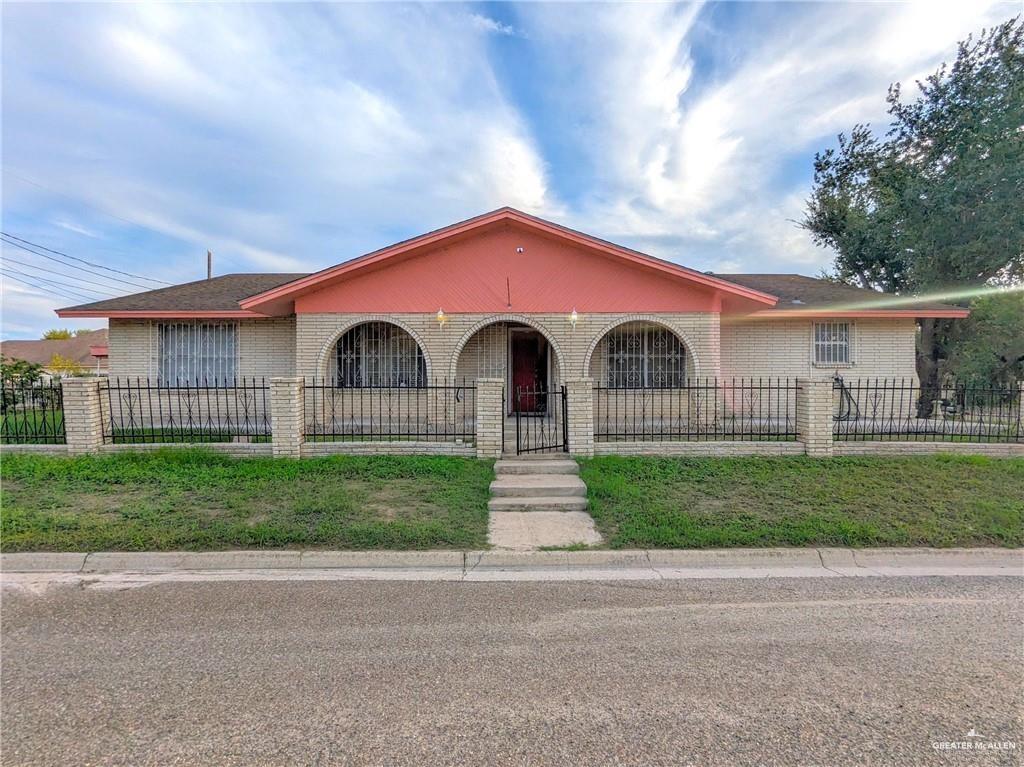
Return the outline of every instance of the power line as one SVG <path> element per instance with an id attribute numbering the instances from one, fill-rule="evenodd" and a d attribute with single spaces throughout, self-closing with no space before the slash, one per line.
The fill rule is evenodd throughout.
<path id="1" fill-rule="evenodd" d="M 112 281 L 119 282 L 148 290 L 154 290 L 155 288 L 151 286 L 133 282 L 115 277 L 109 277 L 105 275 L 101 275 L 91 270 L 71 264 L 69 264 L 59 259 L 37 251 L 18 243 L 7 240 L 0 237 L 0 242 L 7 244 L 33 254 L 55 262 L 69 268 L 73 268 L 94 276 L 100 276 Z"/>
<path id="2" fill-rule="evenodd" d="M 13 172 L 6 168 L 2 168 L 2 172 L 23 182 L 91 208 L 109 217 L 123 222 L 135 227 L 147 230 L 162 237 L 170 237 L 167 233 L 112 213 L 80 197 L 59 191 Z"/>
<path id="3" fill-rule="evenodd" d="M 127 272 L 85 260 L 47 247 L 10 234 L 5 232 L 0 232 L 4 236 L 9 238 L 63 257 L 77 261 L 98 268 L 124 275 L 159 283 L 166 285 L 172 285 L 172 283 Z"/>
<path id="4" fill-rule="evenodd" d="M 80 293 L 90 300 L 97 300 L 84 294 L 88 293 L 114 298 L 118 296 L 113 294 L 105 293 L 89 288 L 80 287 L 74 284 L 64 282 L 32 274 L 26 273 L 10 267 L 4 266 L 0 268 L 13 273 L 27 277 L 49 284 L 57 285 L 70 290 L 71 292 Z"/>
<path id="5" fill-rule="evenodd" d="M 46 295 L 57 296 L 74 301 L 80 300 L 81 296 L 76 296 L 57 290 L 39 285 L 24 279 L 4 274 L 5 278 L 23 284 L 40 291 Z M 0 269 L 0 274 L 4 271 Z"/>
<path id="6" fill-rule="evenodd" d="M 8 257 L 4 257 L 0 259 L 0 263 L 7 262 L 17 264 L 21 266 L 75 279 L 82 283 L 87 283 L 97 285 L 104 288 L 119 290 L 116 286 L 84 279 L 79 277 L 55 270 L 49 269 Z"/>

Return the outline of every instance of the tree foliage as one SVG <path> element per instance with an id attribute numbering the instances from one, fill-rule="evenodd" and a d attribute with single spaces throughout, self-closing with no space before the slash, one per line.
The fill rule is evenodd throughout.
<path id="1" fill-rule="evenodd" d="M 45 331 L 43 335 L 43 340 L 66 340 L 72 338 L 72 331 L 65 328 L 56 328 Z"/>
<path id="2" fill-rule="evenodd" d="M 0 357 L 0 378 L 28 384 L 34 383 L 40 379 L 44 370 L 41 365 L 37 363 L 32 363 L 25 360 L 5 357 Z"/>
<path id="3" fill-rule="evenodd" d="M 900 84 L 891 85 L 888 96 L 890 127 L 881 137 L 867 125 L 856 125 L 837 145 L 815 156 L 813 191 L 802 223 L 817 244 L 834 249 L 836 277 L 851 284 L 898 293 L 936 294 L 948 302 L 966 304 L 988 284 L 1019 285 L 1024 279 L 1024 26 L 1017 17 L 960 43 L 953 66 L 944 65 L 918 86 L 916 97 L 905 101 Z M 976 340 L 949 320 L 922 320 L 917 370 L 923 382 L 935 383 L 944 359 L 966 360 L 972 356 L 953 347 Z M 989 313 L 987 322 L 1011 318 L 1012 311 Z M 995 303 L 1012 308 L 1012 297 L 980 306 L 987 313 Z"/>
<path id="4" fill-rule="evenodd" d="M 81 376 L 85 371 L 82 365 L 77 361 L 59 354 L 54 354 L 46 367 L 55 374 L 63 377 L 68 376 Z"/>

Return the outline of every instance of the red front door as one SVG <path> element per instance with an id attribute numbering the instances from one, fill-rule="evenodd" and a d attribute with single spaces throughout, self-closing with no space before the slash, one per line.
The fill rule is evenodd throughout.
<path id="1" fill-rule="evenodd" d="M 519 408 L 520 412 L 543 412 L 546 407 L 546 397 L 541 394 L 547 390 L 547 351 L 546 342 L 540 334 L 532 333 L 513 333 L 511 344 L 511 356 L 513 397 L 518 396 Z M 513 410 L 517 400 L 513 399 Z"/>

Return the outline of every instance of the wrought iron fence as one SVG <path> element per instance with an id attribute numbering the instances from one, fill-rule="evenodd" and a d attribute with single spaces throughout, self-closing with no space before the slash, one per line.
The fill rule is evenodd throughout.
<path id="1" fill-rule="evenodd" d="M 961 383 L 948 381 L 936 388 L 922 388 L 915 379 L 862 379 L 847 381 L 838 376 L 834 381 L 833 433 L 836 440 L 987 442 L 1024 442 L 1021 401 L 1024 382 L 997 384 Z"/>
<path id="2" fill-rule="evenodd" d="M 555 390 L 551 390 L 538 386 L 516 386 L 514 393 L 513 407 L 515 413 L 516 435 L 516 454 L 544 452 L 568 452 L 568 421 L 567 390 L 564 385 Z"/>
<path id="3" fill-rule="evenodd" d="M 797 382 L 789 378 L 723 379 L 687 379 L 682 386 L 661 388 L 594 387 L 594 433 L 596 441 L 700 441 L 723 440 L 759 441 L 793 441 L 797 435 L 796 414 Z"/>
<path id="4" fill-rule="evenodd" d="M 339 385 L 336 379 L 307 379 L 305 383 L 305 434 L 307 441 L 395 441 L 472 442 L 475 438 L 476 383 L 442 381 L 422 386 L 347 387 Z"/>
<path id="5" fill-rule="evenodd" d="M 271 434 L 269 412 L 267 404 L 269 386 L 264 379 L 235 379 L 225 382 L 203 380 L 153 383 L 149 378 L 109 379 L 101 391 L 104 414 L 103 436 L 106 443 L 203 443 L 226 442 L 269 442 Z"/>
<path id="6" fill-rule="evenodd" d="M 0 382 L 0 404 L 2 419 L 0 426 L 0 442 L 7 444 L 62 444 L 66 443 L 63 408 L 63 393 L 60 379 L 44 380 L 28 380 L 18 377 L 5 377 Z"/>

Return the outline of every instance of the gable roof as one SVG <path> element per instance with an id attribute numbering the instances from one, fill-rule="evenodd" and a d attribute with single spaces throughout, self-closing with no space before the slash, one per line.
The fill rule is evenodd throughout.
<path id="1" fill-rule="evenodd" d="M 46 367 L 56 354 L 87 367 L 95 365 L 97 356 L 106 356 L 93 354 L 93 350 L 107 347 L 108 329 L 100 329 L 89 332 L 85 332 L 67 339 L 39 340 L 11 340 L 0 342 L 0 355 L 42 365 Z"/>
<path id="2" fill-rule="evenodd" d="M 710 274 L 683 267 L 506 207 L 387 247 L 314 273 L 232 274 L 56 310 L 59 317 L 164 318 L 260 318 L 291 314 L 294 298 L 357 275 L 362 276 L 381 267 L 464 239 L 487 228 L 513 222 L 549 237 L 598 252 L 610 258 L 743 300 L 754 317 L 809 316 L 855 317 L 965 317 L 968 309 L 916 298 L 885 294 L 795 274 Z"/>
<path id="3" fill-rule="evenodd" d="M 243 309 L 258 311 L 295 298 L 362 271 L 379 267 L 385 262 L 414 256 L 453 240 L 460 239 L 482 229 L 505 223 L 513 223 L 564 241 L 596 251 L 606 256 L 612 257 L 730 295 L 734 295 L 766 307 L 775 305 L 775 296 L 705 273 L 662 260 L 522 212 L 509 207 L 503 208 L 403 241 L 259 293 L 239 302 Z"/>

